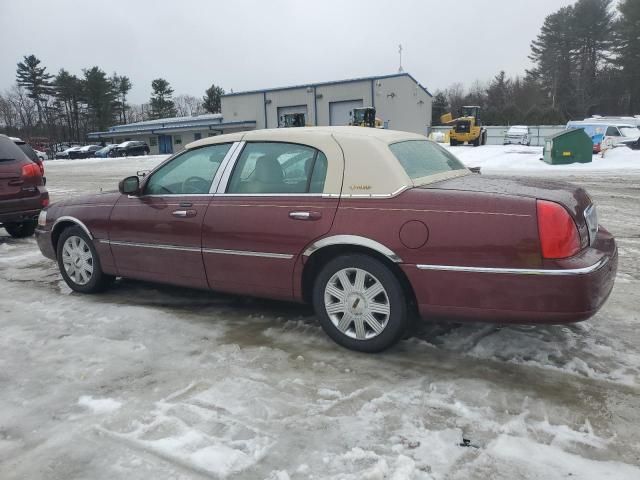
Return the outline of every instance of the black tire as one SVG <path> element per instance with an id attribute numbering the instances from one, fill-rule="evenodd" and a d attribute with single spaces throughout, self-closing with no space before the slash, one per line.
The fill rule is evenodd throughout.
<path id="1" fill-rule="evenodd" d="M 24 238 L 32 236 L 34 234 L 36 226 L 36 222 L 32 220 L 21 222 L 16 222 L 6 223 L 3 225 L 5 229 L 12 237 L 17 238 Z"/>
<path id="2" fill-rule="evenodd" d="M 450 138 L 450 146 L 457 146 L 458 144 L 457 140 Z"/>
<path id="3" fill-rule="evenodd" d="M 407 301 L 404 290 L 395 274 L 382 262 L 370 256 L 363 254 L 349 254 L 337 257 L 327 263 L 321 270 L 315 280 L 313 291 L 313 305 L 323 330 L 338 344 L 349 349 L 369 353 L 380 352 L 390 347 L 402 338 L 409 325 L 409 317 Z M 325 306 L 325 290 L 328 284 L 336 274 L 345 269 L 358 269 L 365 272 L 367 281 L 380 283 L 385 290 L 381 294 L 388 307 L 389 313 L 385 320 L 379 320 L 382 329 L 378 334 L 366 323 L 362 330 L 369 329 L 366 333 L 371 338 L 359 339 L 349 335 L 355 335 L 356 325 L 355 319 L 365 311 L 369 305 L 367 300 L 363 300 L 360 314 L 351 315 L 353 321 L 348 324 L 353 331 L 349 334 L 341 331 L 338 327 L 330 317 Z M 353 307 L 347 307 L 356 310 L 359 300 L 355 301 Z M 373 298 L 376 302 L 382 301 L 379 295 Z M 350 297 L 345 297 L 344 303 L 351 303 Z M 358 295 L 353 292 L 349 295 Z"/>
<path id="4" fill-rule="evenodd" d="M 480 145 L 482 137 L 482 134 L 480 134 L 472 143 L 473 146 L 476 147 Z"/>
<path id="5" fill-rule="evenodd" d="M 57 246 L 57 258 L 59 269 L 63 278 L 67 284 L 72 290 L 83 293 L 94 293 L 103 291 L 113 283 L 115 277 L 110 275 L 105 274 L 102 270 L 99 258 L 92 241 L 82 228 L 78 226 L 74 226 L 65 229 L 60 235 Z M 65 243 L 71 237 L 80 237 L 88 247 L 91 254 L 91 260 L 93 271 L 88 282 L 83 284 L 77 283 L 74 279 L 70 277 L 65 268 L 63 262 L 63 250 Z"/>

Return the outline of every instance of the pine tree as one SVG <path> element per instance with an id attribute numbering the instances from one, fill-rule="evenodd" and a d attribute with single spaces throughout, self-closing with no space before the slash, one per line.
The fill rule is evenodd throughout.
<path id="1" fill-rule="evenodd" d="M 152 81 L 152 86 L 153 92 L 150 100 L 151 110 L 151 118 L 157 119 L 162 118 L 176 117 L 176 111 L 172 96 L 174 91 L 167 80 L 159 78 Z"/>
<path id="2" fill-rule="evenodd" d="M 574 100 L 574 90 L 572 74 L 574 67 L 572 27 L 573 6 L 568 6 L 560 9 L 556 12 L 546 17 L 540 32 L 536 39 L 532 41 L 530 59 L 536 66 L 527 72 L 531 78 L 537 81 L 547 96 L 552 110 L 560 110 L 564 112 L 569 112 L 573 110 Z"/>
<path id="3" fill-rule="evenodd" d="M 80 124 L 80 103 L 83 96 L 84 85 L 82 80 L 62 68 L 56 76 L 54 81 L 55 95 L 61 107 L 68 130 L 68 139 L 80 140 L 79 122 Z"/>
<path id="4" fill-rule="evenodd" d="M 18 85 L 25 88 L 29 92 L 28 95 L 35 102 L 38 114 L 39 124 L 42 124 L 42 105 L 45 101 L 45 97 L 53 92 L 51 83 L 52 75 L 46 72 L 46 67 L 39 66 L 41 62 L 34 54 L 24 57 L 23 61 L 17 64 L 16 76 Z"/>
<path id="5" fill-rule="evenodd" d="M 444 92 L 438 91 L 434 97 L 432 104 L 432 125 L 440 125 L 440 117 L 444 114 L 448 112 L 448 104 L 446 96 Z"/>
<path id="6" fill-rule="evenodd" d="M 127 122 L 126 114 L 128 107 L 126 101 L 127 96 L 132 87 L 131 80 L 126 76 L 119 76 L 114 72 L 111 81 L 114 88 L 117 101 L 117 108 L 120 124 L 126 124 Z"/>
<path id="7" fill-rule="evenodd" d="M 93 68 L 83 70 L 85 85 L 84 91 L 87 108 L 89 129 L 103 131 L 113 124 L 114 118 L 115 90 L 113 84 L 107 76 L 105 72 L 95 65 Z"/>
<path id="8" fill-rule="evenodd" d="M 623 110 L 627 114 L 640 114 L 640 0 L 622 0 L 618 6 L 620 17 L 616 24 L 615 47 L 616 58 L 612 62 L 621 69 L 620 75 L 625 94 Z"/>
<path id="9" fill-rule="evenodd" d="M 205 91 L 205 95 L 203 98 L 203 106 L 207 112 L 214 113 L 221 113 L 221 96 L 225 94 L 224 89 L 213 84 Z"/>
<path id="10" fill-rule="evenodd" d="M 590 115 L 600 102 L 601 94 L 596 87 L 597 77 L 603 65 L 607 63 L 611 43 L 613 22 L 613 13 L 610 8 L 612 0 L 580 0 L 574 5 L 571 26 L 571 33 L 576 69 L 575 75 L 576 81 L 576 97 L 579 114 Z"/>

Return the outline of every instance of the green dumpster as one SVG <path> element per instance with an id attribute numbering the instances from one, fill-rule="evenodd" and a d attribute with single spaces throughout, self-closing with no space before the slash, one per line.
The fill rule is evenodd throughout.
<path id="1" fill-rule="evenodd" d="M 584 163 L 588 163 L 592 161 L 593 142 L 591 138 L 585 133 L 584 129 L 568 129 L 546 138 L 543 150 L 543 156 L 542 160 L 553 165 L 559 164 Z"/>

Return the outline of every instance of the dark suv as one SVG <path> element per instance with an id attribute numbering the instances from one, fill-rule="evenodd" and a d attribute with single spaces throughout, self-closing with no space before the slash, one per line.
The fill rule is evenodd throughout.
<path id="1" fill-rule="evenodd" d="M 113 157 L 122 157 L 131 156 L 146 155 L 150 153 L 150 149 L 146 142 L 142 141 L 127 141 L 120 144 L 108 153 Z"/>
<path id="2" fill-rule="evenodd" d="M 36 226 L 36 219 L 42 209 L 49 204 L 49 196 L 45 186 L 45 180 L 43 176 L 43 170 L 38 162 L 31 160 L 13 140 L 4 135 L 0 134 L 0 226 L 3 226 L 10 235 L 17 238 L 27 237 L 33 234 Z"/>

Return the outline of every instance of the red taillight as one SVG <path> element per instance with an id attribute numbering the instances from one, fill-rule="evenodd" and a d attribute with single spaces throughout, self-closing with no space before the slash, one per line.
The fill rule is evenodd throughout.
<path id="1" fill-rule="evenodd" d="M 565 258 L 575 255 L 580 249 L 580 237 L 575 223 L 570 215 L 565 208 L 558 204 L 553 202 L 541 200 L 537 200 L 537 211 L 538 227 L 542 256 L 551 259 Z"/>
<path id="2" fill-rule="evenodd" d="M 40 168 L 37 164 L 33 163 L 30 163 L 23 166 L 21 172 L 21 177 L 24 178 L 29 178 L 40 177 L 42 176 Z"/>
<path id="3" fill-rule="evenodd" d="M 41 201 L 41 206 L 44 208 L 48 206 L 49 204 L 49 199 L 47 198 L 43 198 Z"/>
<path id="4" fill-rule="evenodd" d="M 44 163 L 39 157 L 37 164 L 40 170 L 41 175 L 44 176 L 45 169 L 44 168 Z"/>

